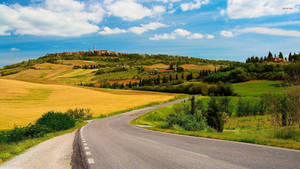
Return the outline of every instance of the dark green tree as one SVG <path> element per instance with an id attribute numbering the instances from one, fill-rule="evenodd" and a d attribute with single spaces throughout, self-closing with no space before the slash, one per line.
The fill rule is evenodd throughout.
<path id="1" fill-rule="evenodd" d="M 273 54 L 269 51 L 267 59 L 269 60 L 267 61 L 271 61 L 272 57 L 273 59 Z"/>
<path id="2" fill-rule="evenodd" d="M 191 114 L 194 115 L 196 114 L 196 109 L 195 96 L 192 96 L 191 101 Z"/>
<path id="3" fill-rule="evenodd" d="M 279 58 L 282 58 L 283 60 L 283 55 L 281 51 L 279 54 Z"/>
<path id="4" fill-rule="evenodd" d="M 221 112 L 220 111 L 217 101 L 215 97 L 212 97 L 209 102 L 208 104 L 207 115 L 206 113 L 207 124 L 211 127 L 217 130 L 218 132 L 222 132 L 224 127 L 224 124 L 223 113 Z"/>

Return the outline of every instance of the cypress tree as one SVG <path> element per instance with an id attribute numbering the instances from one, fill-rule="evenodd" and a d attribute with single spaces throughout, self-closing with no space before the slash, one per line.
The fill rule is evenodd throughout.
<path id="1" fill-rule="evenodd" d="M 282 58 L 283 60 L 283 55 L 281 51 L 279 54 L 279 58 Z"/>
<path id="2" fill-rule="evenodd" d="M 272 53 L 269 51 L 267 59 L 269 60 L 267 61 L 271 61 L 271 60 L 273 57 Z"/>
<path id="3" fill-rule="evenodd" d="M 172 75 L 170 73 L 169 78 L 170 83 L 172 81 L 173 81 Z"/>
<path id="4" fill-rule="evenodd" d="M 192 96 L 191 101 L 191 114 L 194 115 L 196 114 L 196 109 L 195 96 Z"/>

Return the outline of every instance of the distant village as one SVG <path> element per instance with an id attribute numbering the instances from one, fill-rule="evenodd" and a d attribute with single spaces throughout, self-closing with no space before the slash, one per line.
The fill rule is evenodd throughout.
<path id="1" fill-rule="evenodd" d="M 95 46 L 93 50 L 89 49 L 88 51 L 73 51 L 69 52 L 55 53 L 55 56 L 67 56 L 71 55 L 76 56 L 81 56 L 85 54 L 89 54 L 98 55 L 111 55 L 118 56 L 123 54 L 127 54 L 126 53 L 114 52 L 115 51 L 103 50 L 96 50 L 96 48 Z M 49 56 L 49 54 L 46 54 L 46 56 Z"/>

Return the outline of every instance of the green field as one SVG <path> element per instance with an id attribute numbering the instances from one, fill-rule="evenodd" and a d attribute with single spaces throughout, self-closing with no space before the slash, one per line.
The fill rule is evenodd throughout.
<path id="1" fill-rule="evenodd" d="M 288 88 L 284 86 L 282 81 L 276 81 L 258 80 L 254 80 L 256 81 L 252 81 L 240 83 L 234 83 L 233 86 L 234 90 L 238 95 L 243 96 L 261 96 L 262 94 L 271 93 L 276 93 L 280 94 L 285 92 L 287 89 Z"/>
<path id="2" fill-rule="evenodd" d="M 300 149 L 300 130 L 297 126 L 285 127 L 274 127 L 272 124 L 273 119 L 271 115 L 263 115 L 239 117 L 235 117 L 236 110 L 234 110 L 233 116 L 226 121 L 223 132 L 219 133 L 212 130 L 204 131 L 187 131 L 178 126 L 173 126 L 173 128 L 165 128 L 168 115 L 174 111 L 173 106 L 169 106 L 148 113 L 135 119 L 131 122 L 132 124 L 149 125 L 148 129 L 172 133 L 196 136 L 220 139 L 266 145 L 282 147 L 294 149 Z M 283 94 L 287 89 L 287 87 L 281 86 L 279 81 L 252 81 L 250 82 L 234 84 L 234 89 L 242 98 L 250 101 L 251 103 L 260 101 L 259 95 L 260 96 L 265 93 L 274 92 Z M 208 97 L 197 97 L 197 100 L 201 100 L 203 102 L 203 106 L 206 107 L 210 98 Z M 234 105 L 232 107 L 237 104 L 239 97 L 231 96 L 231 100 L 230 105 Z"/>

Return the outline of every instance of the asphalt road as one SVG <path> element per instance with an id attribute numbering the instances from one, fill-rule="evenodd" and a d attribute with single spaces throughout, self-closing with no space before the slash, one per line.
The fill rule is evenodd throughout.
<path id="1" fill-rule="evenodd" d="M 269 147 L 242 143 L 218 140 L 178 135 L 158 132 L 144 129 L 129 124 L 130 121 L 138 116 L 158 108 L 175 103 L 180 101 L 176 101 L 171 103 L 133 111 L 108 118 L 96 120 L 90 123 L 81 130 L 81 137 L 78 137 L 80 144 L 82 144 L 82 154 L 83 161 L 87 162 L 88 168 L 96 169 L 197 169 L 236 169 L 241 168 L 264 169 L 295 169 L 300 168 L 300 151 Z"/>

